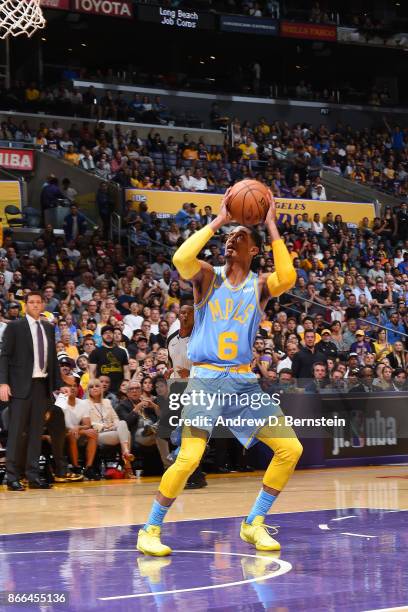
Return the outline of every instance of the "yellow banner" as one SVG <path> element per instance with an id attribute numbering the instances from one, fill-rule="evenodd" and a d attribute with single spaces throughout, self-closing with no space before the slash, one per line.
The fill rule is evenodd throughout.
<path id="1" fill-rule="evenodd" d="M 0 181 L 0 217 L 1 219 L 0 223 L 4 226 L 8 226 L 5 210 L 6 205 L 15 205 L 21 210 L 22 203 L 21 200 L 21 194 L 20 185 L 18 181 Z"/>
<path id="2" fill-rule="evenodd" d="M 276 203 L 279 222 L 289 221 L 293 224 L 297 223 L 303 213 L 308 213 L 310 220 L 315 213 L 319 213 L 323 222 L 328 212 L 332 212 L 334 216 L 340 214 L 344 222 L 358 226 L 364 217 L 368 217 L 371 222 L 375 216 L 375 209 L 372 203 L 359 203 L 280 198 L 276 198 Z M 155 212 L 163 214 L 176 214 L 185 202 L 194 203 L 204 214 L 204 206 L 210 205 L 215 214 L 219 211 L 222 195 L 205 193 L 183 192 L 173 192 L 150 190 L 126 189 L 125 196 L 127 201 L 132 201 L 136 209 L 141 201 L 147 202 L 149 212 Z"/>

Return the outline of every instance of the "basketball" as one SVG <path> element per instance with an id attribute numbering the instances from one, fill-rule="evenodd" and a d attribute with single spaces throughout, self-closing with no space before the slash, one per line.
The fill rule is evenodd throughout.
<path id="1" fill-rule="evenodd" d="M 268 188 L 263 184 L 256 180 L 242 180 L 234 185 L 231 189 L 229 196 L 228 194 L 227 208 L 234 221 L 246 226 L 251 225 L 255 225 L 265 221 L 269 206 L 268 199 Z"/>

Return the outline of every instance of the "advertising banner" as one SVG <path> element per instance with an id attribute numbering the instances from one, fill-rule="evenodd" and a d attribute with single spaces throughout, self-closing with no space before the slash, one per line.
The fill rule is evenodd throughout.
<path id="1" fill-rule="evenodd" d="M 34 150 L 22 149 L 0 148 L 0 167 L 11 170 L 30 171 L 34 170 Z"/>
<path id="2" fill-rule="evenodd" d="M 42 8 L 47 8 L 61 10 L 65 10 L 69 11 L 70 9 L 70 0 L 40 0 L 40 4 Z"/>
<path id="3" fill-rule="evenodd" d="M 316 211 L 324 221 L 328 212 L 342 215 L 343 221 L 353 226 L 358 226 L 364 217 L 368 217 L 371 222 L 375 216 L 374 204 L 368 203 L 358 203 L 296 199 L 276 198 L 278 222 L 290 221 L 292 224 L 297 223 L 303 213 L 308 213 L 311 219 Z M 125 191 L 125 200 L 134 202 L 136 207 L 138 202 L 143 201 L 147 203 L 149 210 L 165 215 L 172 215 L 177 213 L 185 202 L 190 202 L 196 204 L 198 208 L 203 210 L 206 205 L 211 206 L 215 214 L 219 211 L 222 196 L 203 192 L 170 192 L 134 189 L 130 188 Z"/>
<path id="4" fill-rule="evenodd" d="M 227 31 L 245 33 L 250 33 L 271 36 L 277 36 L 279 33 L 279 24 L 278 20 L 232 15 L 220 15 L 220 29 L 223 31 Z"/>
<path id="5" fill-rule="evenodd" d="M 199 29 L 208 30 L 215 29 L 215 16 L 210 13 L 206 13 L 198 12 L 192 9 L 184 8 L 183 9 L 149 5 L 138 5 L 137 10 L 138 19 L 141 21 L 146 21 L 159 24 L 168 28 L 173 28 L 183 30 Z"/>
<path id="6" fill-rule="evenodd" d="M 392 455 L 406 455 L 408 451 L 408 417 L 406 409 L 408 397 L 406 393 L 396 393 L 387 396 L 372 394 L 357 394 L 353 397 L 351 391 L 350 395 L 335 398 L 321 396 L 324 414 L 336 417 L 336 423 L 344 423 L 333 427 L 333 437 L 325 439 L 324 448 L 324 456 L 325 460 L 336 459 L 344 459 L 385 456 Z"/>
<path id="7" fill-rule="evenodd" d="M 126 2 L 115 0 L 72 0 L 71 5 L 71 10 L 77 12 L 113 17 L 117 17 L 131 19 L 133 15 L 132 2 Z"/>
<path id="8" fill-rule="evenodd" d="M 280 28 L 280 33 L 282 37 L 286 37 L 303 39 L 318 40 L 336 42 L 337 38 L 336 26 L 331 25 L 308 23 L 301 23 L 282 21 Z"/>

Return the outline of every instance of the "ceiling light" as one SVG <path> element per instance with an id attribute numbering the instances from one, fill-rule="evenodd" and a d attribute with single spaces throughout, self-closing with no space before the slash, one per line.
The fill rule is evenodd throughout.
<path id="1" fill-rule="evenodd" d="M 81 43 L 82 48 L 83 47 L 86 47 L 87 46 L 86 43 Z"/>

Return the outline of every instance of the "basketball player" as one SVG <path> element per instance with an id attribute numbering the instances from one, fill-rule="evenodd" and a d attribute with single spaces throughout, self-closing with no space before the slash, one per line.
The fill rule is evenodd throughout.
<path id="1" fill-rule="evenodd" d="M 156 498 L 145 526 L 138 532 L 137 550 L 149 555 L 164 556 L 171 554 L 171 549 L 160 541 L 161 526 L 168 510 L 185 485 L 187 479 L 199 464 L 209 436 L 218 417 L 231 418 L 239 416 L 239 425 L 229 428 L 246 448 L 260 440 L 273 450 L 274 456 L 264 475 L 263 486 L 247 517 L 241 524 L 240 537 L 258 550 L 269 551 L 280 550 L 280 544 L 272 538 L 264 521 L 266 515 L 293 472 L 302 452 L 302 447 L 291 428 L 285 427 L 281 410 L 272 400 L 255 411 L 251 409 L 251 402 L 243 404 L 239 401 L 243 395 L 255 399 L 262 392 L 256 377 L 251 371 L 252 348 L 264 308 L 271 297 L 276 297 L 292 288 L 296 281 L 296 274 L 289 254 L 276 226 L 275 203 L 269 192 L 269 208 L 265 223 L 271 239 L 275 266 L 275 273 L 257 275 L 250 271 L 252 260 L 260 252 L 261 242 L 259 235 L 250 228 L 239 226 L 229 234 L 225 247 L 226 265 L 217 269 L 196 257 L 216 231 L 231 220 L 226 204 L 228 194 L 224 196 L 220 213 L 212 222 L 191 236 L 180 246 L 172 260 L 182 278 L 192 281 L 195 306 L 195 323 L 189 345 L 189 357 L 193 363 L 190 381 L 185 393 L 198 389 L 211 393 L 223 386 L 231 396 L 237 398 L 235 403 L 219 401 L 208 411 L 209 405 L 190 405 L 185 407 L 182 416 L 186 418 L 207 417 L 211 423 L 198 428 L 184 426 L 180 451 L 175 462 L 163 475 Z M 279 425 L 274 427 L 269 424 L 268 416 L 279 416 Z M 262 425 L 253 426 L 249 419 L 253 417 L 264 420 Z"/>

